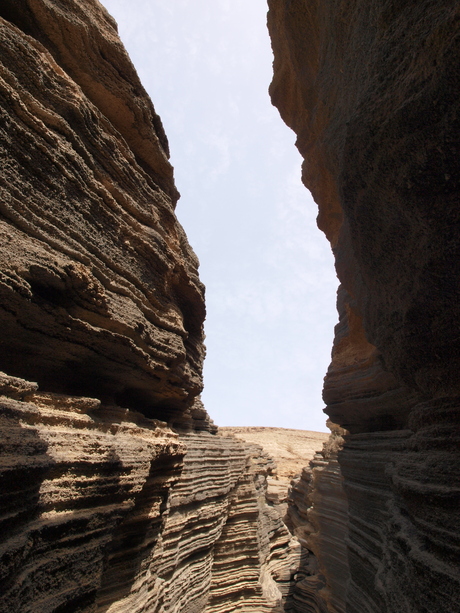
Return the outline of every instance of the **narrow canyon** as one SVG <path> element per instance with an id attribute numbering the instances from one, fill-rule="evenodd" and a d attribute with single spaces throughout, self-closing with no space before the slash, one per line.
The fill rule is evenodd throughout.
<path id="1" fill-rule="evenodd" d="M 0 613 L 460 613 L 460 331 L 460 6 L 453 0 L 340 0 L 268 0 L 268 28 L 274 55 L 270 96 L 285 123 L 294 130 L 303 161 L 302 178 L 318 205 L 318 225 L 332 245 L 340 285 L 337 301 L 339 319 L 323 394 L 331 435 L 257 428 L 218 429 L 202 404 L 205 302 L 196 257 L 174 212 L 178 197 L 164 128 L 119 38 L 115 21 L 97 0 L 2 0 L 0 7 L 0 237 L 0 261 Z"/>

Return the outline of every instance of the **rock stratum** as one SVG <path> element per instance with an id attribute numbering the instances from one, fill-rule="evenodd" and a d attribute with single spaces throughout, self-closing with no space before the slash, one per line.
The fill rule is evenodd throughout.
<path id="1" fill-rule="evenodd" d="M 341 286 L 338 296 L 339 323 L 336 328 L 331 364 L 325 380 L 324 397 L 331 420 L 348 431 L 342 449 L 329 458 L 323 456 L 292 492 L 293 526 L 304 533 L 308 558 L 294 592 L 294 611 L 369 613 L 427 613 L 460 611 L 460 464 L 459 460 L 460 260 L 459 154 L 460 150 L 460 14 L 458 4 L 449 0 L 412 2 L 348 0 L 338 3 L 309 0 L 269 0 L 268 22 L 275 59 L 270 95 L 286 123 L 297 133 L 297 146 L 304 159 L 302 177 L 319 206 L 318 224 L 331 242 Z"/>
<path id="2" fill-rule="evenodd" d="M 175 216 L 174 207 L 178 196 L 168 158 L 168 147 L 162 125 L 116 33 L 116 24 L 98 2 L 5 0 L 0 10 L 2 55 L 1 60 L 2 165 L 1 188 L 1 313 L 0 370 L 35 381 L 50 392 L 95 396 L 106 402 L 143 410 L 149 416 L 168 420 L 174 410 L 182 415 L 202 389 L 204 291 L 197 274 L 198 263 Z"/>
<path id="3" fill-rule="evenodd" d="M 36 384 L 0 373 L 1 482 L 0 605 L 1 612 L 153 612 L 192 611 L 208 613 L 238 611 L 278 612 L 290 590 L 292 577 L 299 565 L 300 549 L 275 510 L 267 504 L 265 495 L 270 462 L 259 446 L 244 445 L 233 438 L 218 437 L 206 431 L 174 432 L 165 423 L 117 406 L 106 406 L 96 399 L 41 392 Z"/>
<path id="4" fill-rule="evenodd" d="M 215 435 L 216 429 L 198 398 L 202 387 L 204 290 L 197 273 L 198 262 L 173 211 L 178 197 L 168 156 L 168 144 L 161 123 L 117 35 L 116 24 L 97 0 L 4 0 L 0 7 L 0 142 L 2 161 L 0 180 L 0 326 L 0 613 L 175 613 L 281 612 L 300 558 L 300 547 L 265 496 L 271 461 L 260 447 Z"/>
<path id="5" fill-rule="evenodd" d="M 302 472 L 317 453 L 329 439 L 329 435 L 325 433 L 283 428 L 269 427 L 219 427 L 219 434 L 226 436 L 231 435 L 243 441 L 260 446 L 274 461 L 273 467 L 270 467 L 270 473 L 267 479 L 267 489 L 266 496 L 268 500 L 277 510 L 283 518 L 287 510 L 288 493 L 292 480 L 300 476 Z"/>

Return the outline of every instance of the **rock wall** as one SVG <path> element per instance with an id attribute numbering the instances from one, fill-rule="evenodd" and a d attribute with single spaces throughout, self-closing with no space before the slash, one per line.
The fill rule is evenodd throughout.
<path id="1" fill-rule="evenodd" d="M 36 384 L 0 374 L 1 487 L 0 540 L 0 611 L 16 613 L 74 611 L 89 613 L 144 612 L 183 612 L 281 611 L 299 563 L 299 547 L 274 509 L 268 505 L 265 498 L 270 461 L 258 446 L 245 445 L 233 438 L 218 437 L 208 432 L 175 433 L 164 423 L 120 407 L 103 405 L 96 399 L 41 392 Z"/>
<path id="2" fill-rule="evenodd" d="M 292 479 L 298 477 L 304 468 L 328 439 L 329 435 L 325 433 L 291 429 L 259 426 L 255 427 L 219 427 L 219 434 L 224 436 L 229 434 L 241 440 L 261 446 L 264 450 L 275 462 L 273 469 L 267 478 L 268 489 L 266 495 L 269 501 L 282 517 L 286 516 L 288 492 Z"/>
<path id="3" fill-rule="evenodd" d="M 231 508 L 221 536 L 215 548 L 210 598 L 204 613 L 249 612 L 258 611 L 279 613 L 284 610 L 284 602 L 290 591 L 293 577 L 300 563 L 300 549 L 298 541 L 291 536 L 276 509 L 267 503 L 267 475 L 271 474 L 274 462 L 258 445 L 246 444 L 245 448 L 249 450 L 249 461 L 246 473 L 236 488 Z"/>
<path id="4" fill-rule="evenodd" d="M 96 396 L 107 402 L 143 410 L 148 416 L 169 420 L 175 410 L 180 416 L 202 389 L 204 291 L 197 275 L 198 263 L 173 212 L 178 193 L 174 185 L 163 127 L 117 36 L 114 22 L 98 2 L 70 0 L 6 0 L 1 6 L 1 153 L 3 161 L 0 202 L 2 249 L 0 370 L 38 382 L 42 388 L 52 392 Z"/>
<path id="5" fill-rule="evenodd" d="M 459 8 L 451 0 L 412 2 L 347 0 L 339 3 L 310 0 L 269 0 L 269 26 L 275 58 L 271 96 L 286 123 L 297 133 L 297 145 L 304 158 L 302 177 L 319 206 L 318 224 L 331 242 L 341 286 L 338 297 L 339 322 L 324 390 L 327 415 L 350 432 L 338 457 L 348 504 L 347 553 L 350 576 L 342 606 L 319 595 L 322 607 L 329 611 L 344 610 L 355 613 L 460 611 L 459 561 L 460 543 L 459 381 L 460 339 L 458 332 L 460 297 L 459 121 L 460 65 Z"/>
<path id="6" fill-rule="evenodd" d="M 344 613 L 349 579 L 349 573 L 347 549 L 348 525 L 348 504 L 343 485 L 343 479 L 337 457 L 338 451 L 342 448 L 346 431 L 329 422 L 331 435 L 323 447 L 303 470 L 299 478 L 293 481 L 289 493 L 286 523 L 290 530 L 298 539 L 301 546 L 301 561 L 285 610 L 303 613 L 327 613 L 331 610 L 335 613 Z"/>
<path id="7" fill-rule="evenodd" d="M 202 387 L 204 291 L 197 274 L 198 262 L 173 212 L 177 197 L 164 129 L 117 36 L 116 24 L 97 0 L 4 0 L 0 7 L 0 137 L 2 168 L 0 175 L 0 326 L 0 461 L 0 613 L 142 613 L 185 613 L 280 610 L 298 564 L 299 548 L 264 495 L 270 462 L 258 447 L 215 435 L 216 429 L 198 398 Z"/>

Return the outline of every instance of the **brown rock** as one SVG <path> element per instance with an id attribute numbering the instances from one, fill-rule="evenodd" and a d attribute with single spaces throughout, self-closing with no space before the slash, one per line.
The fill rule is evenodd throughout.
<path id="1" fill-rule="evenodd" d="M 268 427 L 219 427 L 219 433 L 225 435 L 231 435 L 241 440 L 259 445 L 264 449 L 273 463 L 267 475 L 267 487 L 266 498 L 269 504 L 273 505 L 283 519 L 287 510 L 288 492 L 292 479 L 298 477 L 330 435 L 323 433 L 291 429 Z"/>
<path id="2" fill-rule="evenodd" d="M 275 57 L 271 96 L 285 121 L 298 133 L 297 145 L 304 158 L 303 179 L 319 206 L 318 223 L 331 242 L 342 287 L 338 301 L 340 321 L 336 331 L 332 360 L 325 382 L 324 396 L 331 419 L 351 432 L 338 456 L 348 503 L 347 553 L 350 579 L 344 595 L 332 587 L 333 600 L 322 592 L 324 586 L 310 586 L 311 610 L 345 610 L 378 613 L 459 611 L 459 488 L 460 465 L 458 453 L 460 337 L 457 333 L 460 304 L 459 128 L 460 90 L 458 8 L 449 1 L 409 3 L 351 0 L 339 4 L 299 0 L 269 0 L 269 25 Z M 327 526 L 320 527 L 317 543 L 326 543 Z"/>
<path id="3" fill-rule="evenodd" d="M 334 424 L 327 422 L 332 431 L 329 438 L 324 444 L 322 451 L 316 454 L 297 480 L 293 481 L 289 494 L 286 523 L 291 531 L 298 539 L 301 546 L 301 562 L 285 609 L 306 613 L 312 610 L 312 606 L 318 611 L 323 612 L 344 613 L 346 609 L 346 597 L 349 579 L 348 553 L 346 539 L 348 535 L 348 504 L 344 489 L 340 466 L 337 460 L 337 452 L 342 449 L 345 431 Z"/>
<path id="4" fill-rule="evenodd" d="M 223 435 L 231 435 L 241 440 L 259 445 L 272 457 L 276 465 L 276 477 L 290 480 L 300 474 L 302 470 L 314 456 L 317 451 L 321 449 L 323 444 L 330 436 L 326 433 L 284 428 L 266 427 L 219 427 L 219 433 Z"/>
<path id="5" fill-rule="evenodd" d="M 82 613 L 166 611 L 186 612 L 281 611 L 298 565 L 299 548 L 275 510 L 266 503 L 267 478 L 273 463 L 259 447 L 212 434 L 217 431 L 200 401 L 204 311 L 203 288 L 197 276 L 198 263 L 173 212 L 177 198 L 163 128 L 117 36 L 115 23 L 96 0 L 6 0 L 0 8 L 0 143 L 4 163 L 0 184 L 0 234 L 5 244 L 0 256 L 0 365 L 7 373 L 0 373 L 0 611 L 19 613 L 76 611 Z"/>
<path id="6" fill-rule="evenodd" d="M 456 12 L 447 0 L 432 7 L 426 2 L 413 6 L 388 7 L 382 2 L 349 1 L 339 9 L 299 0 L 292 2 L 270 2 L 269 22 L 275 55 L 274 78 L 271 87 L 272 98 L 287 123 L 298 133 L 297 146 L 304 157 L 303 178 L 319 205 L 319 224 L 333 243 L 339 277 L 358 306 L 368 341 L 382 351 L 386 366 L 404 381 L 436 394 L 458 393 L 459 339 L 453 339 L 450 332 L 458 319 L 458 242 L 455 237 L 460 220 L 457 206 L 453 206 L 458 188 L 456 176 L 458 145 L 456 124 L 458 111 L 458 44 Z"/>
<path id="7" fill-rule="evenodd" d="M 97 409 L 99 403 L 94 400 L 34 393 L 25 402 L 4 396 L 0 398 L 0 426 L 1 432 L 0 459 L 1 523 L 0 552 L 0 610 L 17 612 L 70 610 L 95 611 L 95 595 L 108 573 L 117 583 L 121 591 L 133 581 L 145 555 L 144 548 L 158 539 L 171 485 L 179 478 L 186 447 L 171 430 L 128 410 Z"/>
<path id="8" fill-rule="evenodd" d="M 229 437 L 217 437 L 207 432 L 177 435 L 164 424 L 124 408 L 102 405 L 96 400 L 34 391 L 21 401 L 5 396 L 0 397 L 0 483 L 1 487 L 0 542 L 0 610 L 16 612 L 74 610 L 89 612 L 196 611 L 222 612 L 257 610 L 276 613 L 281 610 L 299 562 L 299 549 L 276 511 L 265 503 L 267 459 L 261 448 Z M 15 379 L 13 392 L 34 389 L 35 385 Z"/>
<path id="9" fill-rule="evenodd" d="M 44 390 L 60 393 L 96 396 L 107 402 L 140 409 L 150 416 L 167 420 L 189 408 L 202 388 L 201 370 L 204 352 L 202 324 L 204 317 L 203 288 L 197 277 L 197 261 L 173 212 L 177 196 L 167 155 L 167 142 L 160 122 L 118 38 L 115 23 L 98 2 L 31 0 L 3 3 L 0 12 L 1 46 L 1 97 L 0 143 L 3 162 L 0 201 L 0 235 L 5 246 L 0 255 L 0 320 L 3 332 L 0 342 L 0 367 L 10 374 L 37 381 Z"/>
<path id="10" fill-rule="evenodd" d="M 276 510 L 267 504 L 267 474 L 272 470 L 266 454 L 259 445 L 251 444 L 243 445 L 247 454 L 246 471 L 241 477 L 233 493 L 227 519 L 221 535 L 214 548 L 214 560 L 209 600 L 205 613 L 216 613 L 247 612 L 254 611 L 280 613 L 284 610 L 284 603 L 291 589 L 293 576 L 299 567 L 300 549 L 297 540 L 293 539 Z M 233 438 L 222 437 L 220 440 L 231 442 Z"/>

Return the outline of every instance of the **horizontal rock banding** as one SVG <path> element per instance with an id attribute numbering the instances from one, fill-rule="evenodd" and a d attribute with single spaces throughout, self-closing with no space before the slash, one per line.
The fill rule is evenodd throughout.
<path id="1" fill-rule="evenodd" d="M 36 380 L 45 389 L 57 392 L 96 395 L 105 401 L 143 409 L 152 416 L 168 419 L 168 411 L 184 411 L 202 389 L 201 371 L 204 352 L 202 325 L 204 317 L 203 290 L 197 275 L 198 263 L 172 210 L 177 196 L 165 150 L 167 144 L 157 115 L 117 37 L 113 21 L 97 2 L 89 2 L 84 12 L 74 0 L 64 15 L 58 2 L 24 2 L 3 14 L 15 18 L 15 24 L 1 19 L 1 108 L 0 145 L 4 162 L 0 188 L 0 234 L 5 248 L 1 253 L 0 318 L 3 330 L 0 348 L 0 367 L 12 374 Z M 101 57 L 100 63 L 87 62 L 87 57 Z M 124 78 L 113 79 L 119 70 Z"/>
<path id="2" fill-rule="evenodd" d="M 297 132 L 297 145 L 304 158 L 303 179 L 319 206 L 318 224 L 331 242 L 341 285 L 338 298 L 339 321 L 324 389 L 327 415 L 350 432 L 338 457 L 349 507 L 347 542 L 350 578 L 343 602 L 346 609 L 358 613 L 405 613 L 459 610 L 460 591 L 458 553 L 458 448 L 455 457 L 452 445 L 458 435 L 460 337 L 457 333 L 460 307 L 459 174 L 459 33 L 458 8 L 449 1 L 405 3 L 351 0 L 339 4 L 297 0 L 289 2 L 270 0 L 269 25 L 275 58 L 271 95 L 285 122 Z M 332 600 L 313 585 L 310 606 L 330 611 Z"/>
<path id="3" fill-rule="evenodd" d="M 316 432 L 292 429 L 269 427 L 220 427 L 218 432 L 222 435 L 231 435 L 250 443 L 260 445 L 264 450 L 274 461 L 273 466 L 269 466 L 272 460 L 268 459 L 266 464 L 267 476 L 267 492 L 266 496 L 269 503 L 273 505 L 283 518 L 287 509 L 288 490 L 292 480 L 300 475 L 304 467 L 308 465 L 309 461 L 328 439 L 328 434 Z"/>
<path id="4" fill-rule="evenodd" d="M 102 409 L 99 401 L 88 398 L 75 398 L 30 391 L 24 395 L 24 382 L 19 381 L 19 393 L 24 400 L 4 396 L 0 397 L 2 438 L 1 461 L 2 499 L 1 510 L 2 539 L 0 559 L 2 593 L 0 599 L 2 611 L 53 611 L 63 607 L 90 606 L 108 563 L 107 549 L 122 524 L 128 526 L 136 514 L 138 540 L 162 519 L 162 501 L 166 499 L 171 485 L 179 476 L 185 449 L 178 436 L 163 425 L 126 410 Z"/>
<path id="5" fill-rule="evenodd" d="M 266 488 L 270 462 L 259 446 L 245 444 L 233 438 L 218 437 L 207 432 L 178 435 L 161 422 L 120 407 L 103 405 L 97 399 L 41 392 L 36 384 L 1 374 L 0 379 L 1 435 L 0 476 L 1 487 L 0 610 L 16 612 L 74 610 L 97 613 L 191 611 L 279 611 L 290 589 L 292 576 L 298 565 L 298 544 L 293 540 L 276 510 L 266 504 Z"/>

